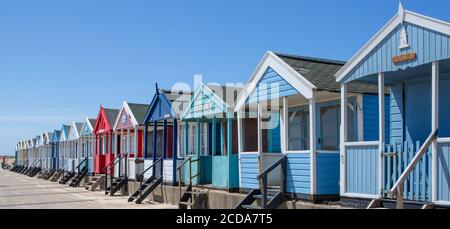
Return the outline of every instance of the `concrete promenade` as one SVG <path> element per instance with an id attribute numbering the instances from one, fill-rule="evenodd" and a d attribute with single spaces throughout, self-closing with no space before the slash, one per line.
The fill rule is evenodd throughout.
<path id="1" fill-rule="evenodd" d="M 9 209 L 13 208 L 26 209 L 173 209 L 178 207 L 173 205 L 147 202 L 143 204 L 127 203 L 127 196 L 106 196 L 103 191 L 96 191 L 94 192 L 88 191 L 83 187 L 73 188 L 66 185 L 62 185 L 57 182 L 52 182 L 34 177 L 30 177 L 5 170 L 0 169 L 0 209 L 4 208 Z"/>

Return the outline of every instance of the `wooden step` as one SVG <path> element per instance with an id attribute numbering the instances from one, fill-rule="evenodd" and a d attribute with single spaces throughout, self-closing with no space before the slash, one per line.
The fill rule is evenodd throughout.
<path id="1" fill-rule="evenodd" d="M 262 209 L 262 207 L 253 205 L 243 205 L 242 208 L 247 209 Z"/>
<path id="2" fill-rule="evenodd" d="M 191 206 L 195 204 L 192 202 L 180 202 L 178 203 L 182 205 Z"/>

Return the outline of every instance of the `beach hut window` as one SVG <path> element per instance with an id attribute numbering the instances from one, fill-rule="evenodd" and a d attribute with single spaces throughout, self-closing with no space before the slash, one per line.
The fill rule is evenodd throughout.
<path id="1" fill-rule="evenodd" d="M 209 154 L 208 145 L 208 134 L 207 136 L 208 130 L 208 123 L 203 123 L 201 124 L 200 137 L 200 145 L 201 155 L 207 155 Z"/>
<path id="2" fill-rule="evenodd" d="M 347 137 L 348 141 L 352 142 L 354 141 L 358 141 L 358 140 L 355 135 L 355 129 L 357 125 L 356 122 L 357 122 L 355 110 L 356 110 L 356 106 L 355 103 L 351 103 L 348 103 L 347 110 L 347 133 Z M 340 126 L 340 110 L 338 110 L 339 117 L 338 121 Z M 339 131 L 339 127 L 338 125 L 338 129 Z"/>
<path id="3" fill-rule="evenodd" d="M 322 107 L 320 110 L 321 133 L 321 137 L 319 141 L 322 150 L 338 150 L 338 146 L 339 142 L 338 138 L 339 130 L 339 106 L 334 106 Z"/>
<path id="4" fill-rule="evenodd" d="M 246 119 L 242 119 L 242 130 L 243 134 L 242 136 L 243 144 L 243 148 L 244 152 L 257 152 L 258 150 L 258 133 L 257 122 L 257 118 L 244 118 Z"/>
<path id="5" fill-rule="evenodd" d="M 147 135 L 147 152 L 145 152 L 146 154 L 146 158 L 151 158 L 153 155 L 153 131 L 149 131 Z"/>
<path id="6" fill-rule="evenodd" d="M 288 150 L 294 151 L 295 150 L 309 150 L 309 110 L 304 108 L 296 108 L 289 111 L 288 126 Z"/>
<path id="7" fill-rule="evenodd" d="M 127 137 L 128 136 L 124 135 L 120 138 L 122 139 L 121 143 L 122 141 L 122 149 L 120 153 L 127 153 L 128 150 L 126 149 L 128 149 L 127 146 L 128 148 L 127 143 Z"/>
<path id="8" fill-rule="evenodd" d="M 278 110 L 273 112 L 273 110 L 261 115 L 262 135 L 262 143 L 263 149 L 262 149 L 264 153 L 281 153 L 281 143 L 280 120 L 280 114 Z"/>
<path id="9" fill-rule="evenodd" d="M 232 123 L 232 151 L 231 149 L 233 155 L 238 153 L 238 145 L 237 126 L 237 120 L 233 120 Z M 228 136 L 227 131 L 227 123 L 224 123 L 223 126 L 224 134 L 223 132 L 224 140 L 224 155 L 227 155 L 228 150 L 227 149 Z"/>
<path id="10" fill-rule="evenodd" d="M 94 142 L 92 138 L 90 141 L 90 145 L 87 147 L 89 147 L 88 152 L 89 152 L 89 156 L 92 157 L 93 155 L 93 150 Z"/>
<path id="11" fill-rule="evenodd" d="M 197 129 L 196 125 L 189 125 L 189 148 L 188 155 L 193 155 L 197 154 Z"/>
<path id="12" fill-rule="evenodd" d="M 163 149 L 164 141 L 163 143 L 164 135 L 164 131 L 162 130 L 158 130 L 157 133 L 157 153 L 156 151 L 157 158 L 161 158 L 164 154 Z"/>
<path id="13" fill-rule="evenodd" d="M 99 140 L 99 155 L 103 155 L 105 150 L 104 138 L 102 137 L 100 137 Z"/>
<path id="14" fill-rule="evenodd" d="M 179 145 L 178 143 L 179 148 L 178 153 L 178 157 L 182 158 L 184 156 L 182 156 L 185 152 L 185 126 L 184 124 L 180 124 L 179 129 Z"/>
<path id="15" fill-rule="evenodd" d="M 135 152 L 135 137 L 132 133 L 132 135 L 130 135 L 130 146 L 131 152 L 128 153 L 136 154 L 138 152 Z M 134 155 L 130 155 L 131 158 L 133 156 L 134 158 Z"/>

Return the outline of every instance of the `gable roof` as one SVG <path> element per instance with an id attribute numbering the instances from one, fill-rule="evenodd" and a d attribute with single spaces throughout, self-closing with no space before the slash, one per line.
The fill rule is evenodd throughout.
<path id="1" fill-rule="evenodd" d="M 130 116 L 133 126 L 143 125 L 144 124 L 144 120 L 146 113 L 149 108 L 149 105 L 145 104 L 129 103 L 125 101 L 124 101 L 122 106 L 117 115 L 116 119 L 114 120 L 114 124 L 113 129 L 116 130 L 120 121 L 121 117 L 120 116 L 124 110 L 125 110 L 128 115 Z"/>
<path id="2" fill-rule="evenodd" d="M 201 116 L 214 114 L 224 113 L 228 116 L 228 111 L 233 109 L 238 97 L 242 90 L 242 87 L 232 87 L 217 85 L 212 84 L 208 85 L 200 83 L 190 101 L 187 107 L 183 112 L 180 119 L 188 119 L 192 118 L 199 117 L 196 113 L 195 108 L 198 102 L 200 102 L 201 108 Z M 212 106 L 208 103 L 204 103 L 203 98 L 204 100 L 205 96 L 214 104 L 214 108 L 219 109 L 217 110 L 211 111 Z M 205 112 L 203 106 L 204 104 L 209 106 L 205 109 L 210 109 Z M 196 101 L 199 99 L 200 101 Z"/>
<path id="3" fill-rule="evenodd" d="M 114 122 L 119 114 L 119 110 L 117 109 L 115 109 L 105 108 L 101 106 L 100 110 L 98 114 L 94 128 L 95 131 L 98 131 L 99 125 L 101 121 L 105 122 L 107 125 L 109 129 L 110 127 L 112 131 Z"/>
<path id="4" fill-rule="evenodd" d="M 146 104 L 128 103 L 128 105 L 135 119 L 139 125 L 143 125 L 145 116 L 147 111 L 150 105 Z"/>
<path id="5" fill-rule="evenodd" d="M 96 119 L 94 118 L 88 118 L 88 122 L 86 123 L 90 124 L 91 129 L 93 129 L 94 125 L 95 127 Z"/>
<path id="6" fill-rule="evenodd" d="M 59 142 L 61 135 L 61 131 L 59 130 L 54 130 L 53 135 L 52 142 Z"/>
<path id="7" fill-rule="evenodd" d="M 343 61 L 287 54 L 275 53 L 271 51 L 268 51 L 263 58 L 249 80 L 245 88 L 242 92 L 236 104 L 235 111 L 240 110 L 247 100 L 255 91 L 259 82 L 262 78 L 268 68 L 272 69 L 291 85 L 297 92 L 307 99 L 312 98 L 314 90 L 321 90 L 335 92 L 340 92 L 340 84 L 336 82 L 334 75 L 346 63 Z M 354 82 L 348 86 L 348 91 L 355 93 L 377 93 L 377 87 L 366 83 Z"/>
<path id="8" fill-rule="evenodd" d="M 80 136 L 85 136 L 90 135 L 92 134 L 94 125 L 95 125 L 96 119 L 89 118 L 85 118 L 80 132 Z"/>
<path id="9" fill-rule="evenodd" d="M 46 144 L 48 144 L 52 142 L 53 136 L 53 132 L 49 132 L 45 133 L 46 140 Z"/>
<path id="10" fill-rule="evenodd" d="M 378 32 L 352 57 L 348 63 L 339 70 L 335 75 L 337 82 L 341 82 L 345 77 L 363 61 L 365 57 L 371 53 L 383 40 L 399 26 L 406 22 L 444 34 L 448 36 L 450 35 L 450 23 L 405 10 L 400 2 L 398 11 L 396 15 Z"/>
<path id="11" fill-rule="evenodd" d="M 109 109 L 105 108 L 104 111 L 107 118 L 110 123 L 116 119 L 118 115 L 119 111 L 118 109 Z"/>
<path id="12" fill-rule="evenodd" d="M 68 140 L 74 140 L 80 137 L 80 135 L 83 125 L 83 123 L 75 122 L 73 122 L 71 128 L 70 133 L 69 131 L 69 136 Z"/>
<path id="13" fill-rule="evenodd" d="M 159 89 L 156 85 L 156 91 L 154 95 L 147 111 L 144 118 L 144 122 L 149 121 L 159 120 L 173 118 L 178 118 L 182 112 L 186 107 L 186 103 L 187 105 L 190 101 L 193 93 L 180 90 L 179 91 L 175 90 L 163 89 Z"/>
<path id="14" fill-rule="evenodd" d="M 59 139 L 61 141 L 67 141 L 69 137 L 70 129 L 71 131 L 71 127 L 72 126 L 63 124 L 61 130 L 61 135 Z"/>

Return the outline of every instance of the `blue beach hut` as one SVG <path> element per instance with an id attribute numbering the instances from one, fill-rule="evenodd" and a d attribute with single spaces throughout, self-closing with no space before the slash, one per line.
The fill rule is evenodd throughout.
<path id="1" fill-rule="evenodd" d="M 85 158 L 87 160 L 88 172 L 88 176 L 92 176 L 93 174 L 93 156 L 94 140 L 94 136 L 93 127 L 95 126 L 96 120 L 95 118 L 86 118 L 84 121 L 83 125 L 80 132 L 80 154 L 82 162 Z"/>
<path id="2" fill-rule="evenodd" d="M 346 118 L 349 114 L 343 113 L 341 152 L 341 197 L 351 200 L 358 199 L 365 200 L 370 207 L 380 206 L 390 199 L 396 200 L 397 208 L 403 208 L 406 199 L 410 205 L 423 206 L 430 204 L 450 204 L 449 160 L 450 156 L 450 123 L 445 121 L 450 115 L 450 38 L 450 23 L 405 10 L 400 3 L 398 13 L 364 46 L 352 58 L 336 75 L 337 80 L 341 85 L 341 101 L 348 100 L 348 85 L 356 81 L 365 81 L 378 87 L 379 95 L 384 95 L 387 87 L 391 95 L 390 103 L 384 103 L 385 96 L 379 96 L 378 121 L 379 125 L 377 138 L 372 141 L 353 141 L 348 138 L 349 123 Z M 384 118 L 384 110 L 390 114 L 390 120 Z M 383 130 L 384 123 L 391 123 L 390 128 Z"/>
<path id="3" fill-rule="evenodd" d="M 52 139 L 51 143 L 52 149 L 52 169 L 59 170 L 61 169 L 60 165 L 59 152 L 59 142 L 61 135 L 61 131 L 59 130 L 54 130 Z"/>
<path id="4" fill-rule="evenodd" d="M 187 105 L 191 97 L 191 92 L 178 91 L 174 90 L 160 89 L 156 85 L 156 91 L 143 119 L 144 132 L 143 137 L 144 141 L 143 145 L 144 167 L 137 176 L 136 179 L 143 179 L 136 191 L 128 200 L 133 201 L 140 204 L 159 184 L 164 183 L 170 185 L 175 185 L 178 181 L 176 171 L 177 166 L 179 161 L 178 157 L 179 129 L 179 117 L 181 112 Z"/>
<path id="5" fill-rule="evenodd" d="M 184 173 L 183 182 L 187 184 L 209 186 L 215 188 L 230 190 L 234 190 L 238 189 L 239 182 L 238 177 L 237 122 L 234 110 L 234 106 L 238 96 L 243 88 L 217 85 L 210 84 L 208 85 L 201 83 L 195 91 L 189 104 L 180 117 L 181 121 L 180 128 L 183 133 L 180 139 L 180 152 L 186 162 L 183 169 Z"/>
<path id="6" fill-rule="evenodd" d="M 339 198 L 339 164 L 340 86 L 335 80 L 334 75 L 346 62 L 293 55 L 274 53 L 269 51 L 265 55 L 249 80 L 234 109 L 238 114 L 239 148 L 239 186 L 242 191 L 250 191 L 248 196 L 236 207 L 241 208 L 277 208 L 285 196 L 316 201 Z M 374 139 L 372 130 L 377 128 L 376 116 L 377 100 L 377 91 L 375 86 L 358 83 L 353 83 L 349 86 L 350 96 L 344 107 L 347 112 L 349 139 Z M 255 206 L 256 199 L 262 199 L 260 206 Z"/>

